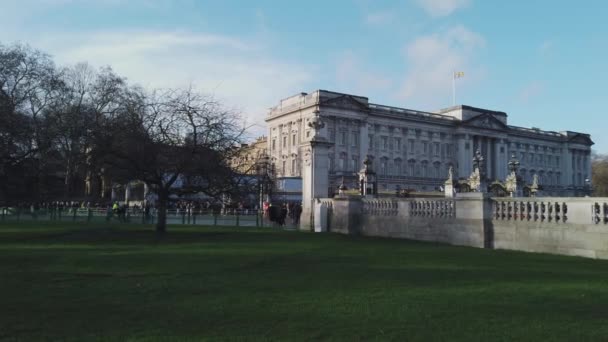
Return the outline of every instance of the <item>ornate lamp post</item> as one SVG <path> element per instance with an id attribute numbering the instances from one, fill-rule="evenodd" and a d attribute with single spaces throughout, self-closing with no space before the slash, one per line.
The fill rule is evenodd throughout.
<path id="1" fill-rule="evenodd" d="M 509 162 L 508 161 L 508 165 L 510 172 L 506 179 L 505 184 L 506 189 L 509 193 L 511 197 L 521 197 L 522 193 L 523 186 L 520 178 L 517 174 L 520 163 L 516 157 L 514 153 L 513 153 Z"/>

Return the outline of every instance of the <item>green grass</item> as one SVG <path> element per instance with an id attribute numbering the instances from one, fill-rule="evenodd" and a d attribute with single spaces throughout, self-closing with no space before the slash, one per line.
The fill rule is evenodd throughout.
<path id="1" fill-rule="evenodd" d="M 178 341 L 221 340 L 414 340 L 485 341 L 508 340 L 605 340 L 608 335 L 608 262 L 580 258 L 456 247 L 408 241 L 266 230 L 189 227 L 170 227 L 168 236 L 160 241 L 150 227 L 56 224 L 37 223 L 13 225 L 0 223 L 0 340 L 108 340 Z"/>

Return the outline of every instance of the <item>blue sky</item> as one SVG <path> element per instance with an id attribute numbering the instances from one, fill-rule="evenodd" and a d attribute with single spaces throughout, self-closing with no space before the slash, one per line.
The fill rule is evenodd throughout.
<path id="1" fill-rule="evenodd" d="M 608 153 L 608 117 L 606 101 L 608 90 L 608 1 L 593 0 L 577 2 L 534 0 L 495 1 L 487 0 L 316 1 L 106 0 L 0 0 L 0 42 L 5 44 L 21 41 L 52 54 L 60 66 L 86 61 L 95 66 L 109 65 L 131 81 L 149 88 L 183 86 L 193 83 L 200 91 L 212 93 L 231 106 L 241 110 L 249 123 L 258 124 L 256 131 L 261 132 L 266 109 L 276 104 L 278 100 L 296 93 L 322 89 L 352 93 L 369 97 L 371 102 L 408 108 L 433 111 L 451 105 L 451 75 L 454 70 L 465 71 L 465 77 L 457 81 L 457 103 L 508 112 L 510 124 L 552 130 L 571 130 L 591 133 L 597 152 Z"/>

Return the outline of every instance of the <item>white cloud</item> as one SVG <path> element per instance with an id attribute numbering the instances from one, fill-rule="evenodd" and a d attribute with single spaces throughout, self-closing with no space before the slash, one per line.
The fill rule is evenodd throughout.
<path id="1" fill-rule="evenodd" d="M 415 0 L 418 5 L 423 8 L 426 12 L 432 16 L 437 17 L 447 16 L 459 9 L 469 6 L 472 0 Z"/>
<path id="2" fill-rule="evenodd" d="M 232 107 L 240 109 L 250 124 L 254 123 L 262 125 L 268 108 L 276 104 L 279 99 L 306 89 L 316 72 L 316 66 L 293 63 L 275 58 L 267 54 L 267 50 L 263 43 L 252 40 L 245 40 L 223 35 L 177 31 L 107 31 L 92 33 L 71 33 L 49 32 L 36 38 L 32 37 L 26 41 L 34 47 L 50 53 L 59 65 L 73 64 L 84 61 L 96 66 L 110 65 L 117 73 L 128 78 L 131 83 L 137 83 L 147 88 L 182 87 L 192 83 L 201 91 L 212 93 Z"/>
<path id="3" fill-rule="evenodd" d="M 540 44 L 538 48 L 538 52 L 542 55 L 546 55 L 549 54 L 552 49 L 553 49 L 554 43 L 552 40 L 545 40 Z"/>
<path id="4" fill-rule="evenodd" d="M 526 103 L 542 94 L 545 88 L 543 84 L 539 81 L 532 81 L 524 86 L 519 93 L 519 97 L 520 101 Z"/>
<path id="5" fill-rule="evenodd" d="M 375 91 L 380 91 L 389 89 L 393 84 L 391 79 L 377 71 L 372 71 L 365 67 L 360 59 L 351 51 L 346 51 L 340 55 L 337 61 L 336 72 L 336 81 L 340 91 L 351 93 L 364 96 Z"/>
<path id="6" fill-rule="evenodd" d="M 404 50 L 408 69 L 399 94 L 399 98 L 411 101 L 416 105 L 433 109 L 448 103 L 446 100 L 451 98 L 451 83 L 454 71 L 465 71 L 465 77 L 457 81 L 464 85 L 472 80 L 478 78 L 483 68 L 475 64 L 474 58 L 478 50 L 484 47 L 485 42 L 482 36 L 461 26 L 457 26 L 450 29 L 437 33 L 420 37 L 416 39 L 406 46 Z"/>
<path id="7" fill-rule="evenodd" d="M 393 11 L 389 10 L 382 10 L 380 11 L 372 12 L 368 13 L 366 17 L 365 18 L 365 22 L 370 25 L 384 25 L 389 24 L 394 20 L 395 16 Z"/>

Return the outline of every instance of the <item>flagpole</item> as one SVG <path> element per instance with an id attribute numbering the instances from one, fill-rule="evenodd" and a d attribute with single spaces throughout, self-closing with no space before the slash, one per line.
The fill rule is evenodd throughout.
<path id="1" fill-rule="evenodd" d="M 453 106 L 455 106 L 455 99 L 456 95 L 455 84 L 456 72 L 454 71 L 452 75 L 452 90 Z"/>

